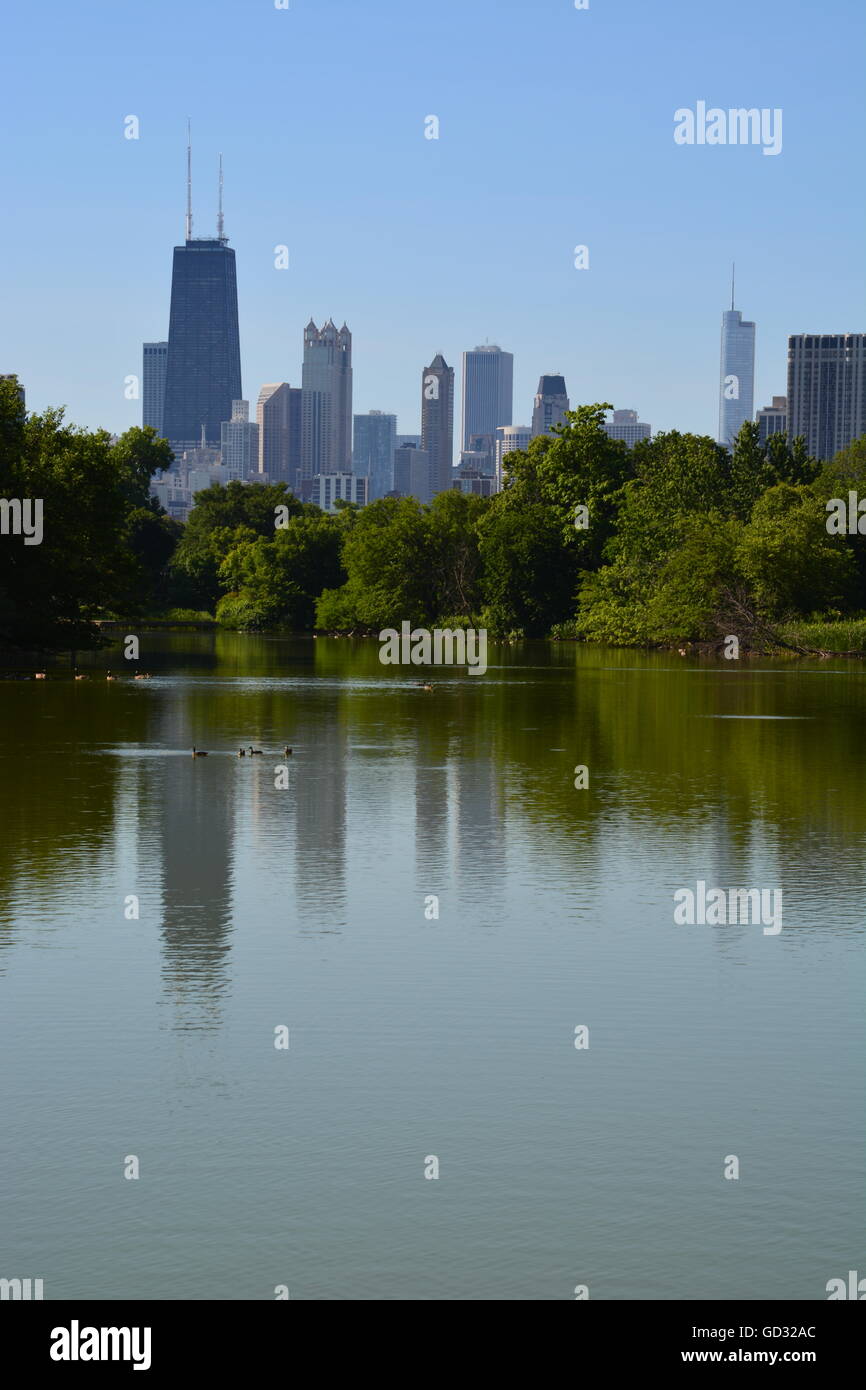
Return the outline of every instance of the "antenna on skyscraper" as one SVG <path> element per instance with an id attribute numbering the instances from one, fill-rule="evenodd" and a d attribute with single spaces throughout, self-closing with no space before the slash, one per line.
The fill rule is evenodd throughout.
<path id="1" fill-rule="evenodd" d="M 192 177 L 191 154 L 191 122 L 188 117 L 188 137 L 187 160 L 187 200 L 186 223 L 186 241 L 192 240 L 193 217 L 192 210 Z"/>
<path id="2" fill-rule="evenodd" d="M 223 199 L 223 160 L 222 153 L 220 153 L 219 160 L 219 197 L 218 204 L 217 235 L 219 242 L 225 241 L 224 232 Z"/>
<path id="3" fill-rule="evenodd" d="M 734 311 L 735 299 L 735 263 L 732 263 L 732 282 L 731 305 L 731 310 Z"/>

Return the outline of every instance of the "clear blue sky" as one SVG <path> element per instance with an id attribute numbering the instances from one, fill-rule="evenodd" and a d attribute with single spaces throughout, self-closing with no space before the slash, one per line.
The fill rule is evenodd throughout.
<path id="1" fill-rule="evenodd" d="M 226 157 L 226 231 L 237 253 L 244 393 L 254 403 L 261 383 L 283 379 L 300 385 L 302 329 L 308 318 L 346 320 L 354 335 L 355 411 L 394 410 L 403 433 L 419 429 L 420 369 L 440 350 L 459 374 L 461 352 L 488 339 L 515 353 L 515 422 L 528 422 L 538 375 L 564 372 L 573 404 L 607 399 L 660 427 L 716 433 L 720 316 L 727 303 L 730 261 L 737 261 L 737 307 L 757 323 L 757 405 L 785 390 L 787 333 L 864 331 L 864 9 L 861 0 L 729 0 L 724 6 L 691 0 L 591 0 L 587 12 L 564 0 L 295 0 L 287 12 L 265 0 L 42 0 L 7 10 L 0 59 L 2 166 L 0 371 L 18 371 L 33 409 L 64 403 L 75 422 L 119 431 L 140 421 L 140 404 L 124 400 L 124 377 L 140 371 L 140 342 L 167 337 L 172 247 L 183 238 L 186 118 L 193 117 L 196 235 L 215 230 L 217 153 Z M 783 153 L 771 158 L 756 147 L 676 146 L 673 113 L 700 100 L 711 106 L 783 108 Z M 574 245 L 589 245 L 590 270 L 573 269 Z M 290 247 L 290 270 L 274 270 L 273 247 Z M 124 116 L 140 118 L 140 140 L 124 139 Z M 439 116 L 440 140 L 424 139 L 424 117 Z"/>

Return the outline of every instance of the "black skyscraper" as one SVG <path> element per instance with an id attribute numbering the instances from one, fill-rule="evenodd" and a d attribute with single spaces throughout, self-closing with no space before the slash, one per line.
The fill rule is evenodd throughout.
<path id="1" fill-rule="evenodd" d="M 242 399 L 235 254 L 223 233 L 222 194 L 222 170 L 220 166 L 220 206 L 216 239 L 192 238 L 192 226 L 190 162 L 186 237 L 185 244 L 174 249 L 169 334 L 165 385 L 163 435 L 170 441 L 199 445 L 203 432 L 208 445 L 220 447 L 220 424 L 232 418 L 232 401 Z"/>
<path id="2" fill-rule="evenodd" d="M 233 401 L 242 399 L 235 254 L 222 240 L 194 239 L 174 251 L 163 425 L 164 436 L 169 440 L 199 444 L 203 425 L 207 444 L 220 446 L 220 423 L 231 419 Z"/>

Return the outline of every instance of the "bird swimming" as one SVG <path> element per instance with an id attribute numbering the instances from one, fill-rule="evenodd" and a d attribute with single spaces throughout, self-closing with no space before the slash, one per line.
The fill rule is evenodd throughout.
<path id="1" fill-rule="evenodd" d="M 256 749 L 251 746 L 248 748 L 249 756 L 258 755 L 263 755 L 263 751 L 260 749 Z"/>
<path id="2" fill-rule="evenodd" d="M 199 757 L 204 757 L 208 756 L 207 751 L 202 750 L 198 750 L 194 744 L 192 751 L 192 755 L 194 758 Z"/>

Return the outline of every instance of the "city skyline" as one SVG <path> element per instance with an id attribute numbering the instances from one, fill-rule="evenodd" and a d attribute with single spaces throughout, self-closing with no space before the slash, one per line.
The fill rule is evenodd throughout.
<path id="1" fill-rule="evenodd" d="M 4 167 L 8 207 L 29 210 L 0 224 L 3 262 L 16 269 L 6 298 L 0 361 L 26 381 L 33 410 L 66 403 L 71 421 L 119 432 L 140 420 L 140 402 L 125 397 L 125 378 L 140 373 L 141 343 L 166 336 L 166 253 L 183 235 L 186 119 L 194 119 L 197 233 L 216 230 L 218 153 L 224 153 L 228 221 L 238 262 L 245 395 L 274 380 L 301 381 L 298 330 L 313 314 L 352 324 L 356 367 L 354 411 L 392 411 L 402 433 L 417 429 L 417 369 L 439 348 L 452 363 L 476 343 L 498 342 L 515 354 L 515 419 L 524 420 L 539 373 L 561 371 L 575 401 L 610 400 L 665 428 L 717 433 L 718 324 L 733 259 L 738 265 L 738 299 L 759 326 L 756 401 L 784 392 L 787 336 L 794 333 L 856 333 L 864 321 L 859 230 L 865 191 L 849 174 L 857 159 L 858 56 L 866 23 L 852 0 L 830 0 L 817 26 L 812 8 L 767 0 L 755 44 L 742 44 L 753 11 L 736 0 L 721 27 L 698 7 L 674 3 L 661 17 L 634 0 L 581 12 L 559 0 L 532 5 L 442 2 L 434 36 L 422 12 L 383 0 L 371 16 L 350 6 L 254 6 L 193 0 L 180 9 L 157 0 L 147 7 L 108 7 L 97 28 L 83 29 L 74 11 L 52 7 L 50 51 L 44 51 L 42 11 L 19 7 L 10 20 L 8 62 L 0 108 L 16 134 Z M 673 141 L 674 112 L 699 100 L 784 109 L 785 148 L 772 160 L 751 148 L 680 147 Z M 778 220 L 769 215 L 830 182 L 836 191 L 833 217 Z M 491 191 L 521 180 L 521 197 L 492 195 L 487 216 L 468 233 L 461 209 L 474 207 L 481 153 Z M 500 75 L 536 40 L 540 22 L 547 37 L 544 62 L 524 66 L 505 96 Z M 807 89 L 798 76 L 798 58 L 808 50 L 813 65 Z M 574 269 L 576 245 L 589 247 L 589 270 Z M 425 138 L 426 115 L 439 117 L 439 140 Z M 608 66 L 593 57 L 617 53 L 614 90 Z M 288 269 L 274 269 L 278 245 L 288 247 Z M 139 120 L 138 139 L 125 138 L 127 116 Z M 24 121 L 38 90 L 40 120 Z M 581 179 L 566 177 L 579 150 Z M 317 99 L 325 72 L 332 96 Z"/>
<path id="2" fill-rule="evenodd" d="M 213 417 L 229 386 L 241 387 L 236 262 L 224 231 L 222 154 L 219 163 L 219 196 L 216 238 L 193 238 L 192 149 L 188 132 L 185 243 L 174 248 L 168 340 L 142 344 L 142 422 L 164 432 L 170 397 L 174 421 L 196 413 Z M 283 424 L 279 476 L 304 495 L 318 476 L 347 476 L 354 471 L 370 478 L 363 495 L 366 502 L 385 495 L 389 470 L 394 483 L 394 446 L 397 436 L 398 415 L 376 408 L 359 415 L 353 409 L 352 335 L 345 321 L 339 331 L 330 316 L 319 330 L 312 317 L 303 332 L 302 390 L 296 390 L 298 418 L 296 455 L 288 468 L 288 423 Z M 462 352 L 459 431 L 455 446 L 455 374 L 440 352 L 424 371 L 421 410 L 422 448 L 430 470 L 426 485 L 408 489 L 426 501 L 451 485 L 455 447 L 459 461 L 482 458 L 467 451 L 483 448 L 490 470 L 501 487 L 501 435 L 513 420 L 514 354 L 488 342 Z M 779 405 L 785 398 L 773 395 L 775 414 L 755 408 L 756 325 L 735 308 L 735 265 L 731 277 L 731 308 L 722 313 L 717 442 L 731 449 L 743 422 L 757 423 L 762 437 L 780 427 Z M 248 403 L 232 398 L 230 418 L 220 424 L 224 467 L 226 439 L 236 440 L 226 476 L 240 478 L 264 471 L 265 433 L 262 426 L 269 393 L 289 383 L 264 383 L 259 394 L 255 423 L 250 424 Z M 531 436 L 543 434 L 564 421 L 571 404 L 563 375 L 542 375 L 533 401 Z M 826 459 L 829 438 L 847 442 L 862 430 L 846 428 L 846 407 L 834 386 L 816 386 L 810 377 L 812 393 L 833 401 L 833 428 L 815 423 L 816 403 L 805 428 L 815 455 Z M 653 434 L 632 408 L 613 407 L 606 430 L 630 445 Z M 865 424 L 863 393 L 863 347 L 843 355 L 849 399 L 853 379 L 856 399 L 847 414 Z M 862 344 L 863 335 L 788 335 L 788 395 L 801 378 L 790 368 L 795 344 L 802 340 Z M 444 413 L 430 403 L 428 371 L 444 372 L 448 385 Z M 205 253 L 223 252 L 226 264 L 200 272 L 192 267 Z M 177 456 L 196 445 L 193 438 L 165 430 Z M 390 449 L 381 440 L 374 446 L 368 432 L 387 418 Z M 214 429 L 202 420 L 200 448 L 214 445 Z M 203 384 L 205 365 L 216 358 L 216 378 Z M 250 455 L 255 465 L 246 476 L 237 461 Z M 438 444 L 422 443 L 434 420 Z M 195 405 L 191 408 L 182 389 L 188 379 Z M 360 446 L 356 434 L 359 425 L 364 432 Z M 792 419 L 804 412 L 793 406 Z"/>

